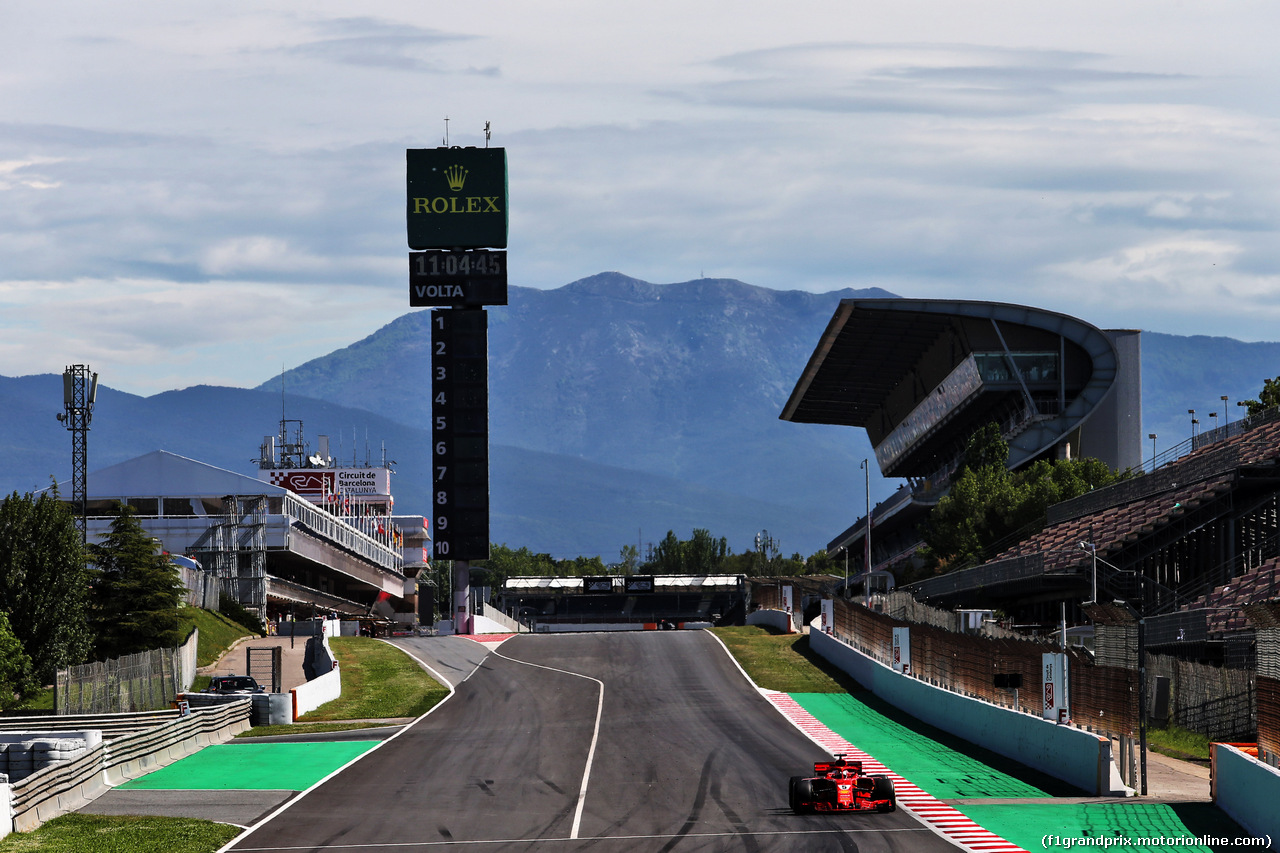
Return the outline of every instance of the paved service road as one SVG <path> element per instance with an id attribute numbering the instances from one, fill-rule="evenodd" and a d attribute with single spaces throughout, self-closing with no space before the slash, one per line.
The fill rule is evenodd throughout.
<path id="1" fill-rule="evenodd" d="M 787 807 L 787 777 L 808 771 L 821 751 L 779 715 L 750 685 L 715 639 L 702 631 L 518 635 L 487 656 L 433 713 L 307 794 L 227 849 L 242 851 L 574 851 L 906 851 L 952 851 L 956 848 L 904 813 L 794 816 Z"/>

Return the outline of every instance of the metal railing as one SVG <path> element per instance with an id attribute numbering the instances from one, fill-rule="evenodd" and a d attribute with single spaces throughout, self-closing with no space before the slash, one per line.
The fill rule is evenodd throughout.
<path id="1" fill-rule="evenodd" d="M 399 550 L 390 547 L 369 536 L 343 520 L 287 492 L 282 505 L 283 514 L 294 519 L 304 528 L 381 567 L 403 574 L 403 557 Z"/>

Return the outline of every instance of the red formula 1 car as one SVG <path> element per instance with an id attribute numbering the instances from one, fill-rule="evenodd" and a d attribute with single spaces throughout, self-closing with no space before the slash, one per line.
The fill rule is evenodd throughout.
<path id="1" fill-rule="evenodd" d="M 834 761 L 815 762 L 812 777 L 795 776 L 790 778 L 789 801 L 791 809 L 798 814 L 820 812 L 863 811 L 889 812 L 896 809 L 893 781 L 886 775 L 863 775 L 861 762 L 846 760 L 843 754 L 837 754 Z"/>

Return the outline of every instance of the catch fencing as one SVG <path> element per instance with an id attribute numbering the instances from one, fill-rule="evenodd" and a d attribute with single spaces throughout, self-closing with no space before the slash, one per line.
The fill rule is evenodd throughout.
<path id="1" fill-rule="evenodd" d="M 221 586 L 220 579 L 212 573 L 203 570 L 182 565 L 175 564 L 185 588 L 184 601 L 189 606 L 214 611 L 219 610 Z"/>
<path id="2" fill-rule="evenodd" d="M 911 672 L 917 677 L 964 694 L 1034 714 L 1041 714 L 1040 700 L 1042 654 L 1064 651 L 1053 639 L 965 634 L 937 626 L 954 615 L 940 610 L 929 625 L 874 612 L 856 603 L 835 601 L 835 635 L 886 665 L 890 662 L 893 627 L 910 627 Z M 1146 651 L 1148 717 L 1154 716 L 1157 679 L 1164 679 L 1168 688 L 1167 719 L 1176 725 L 1221 740 L 1265 739 L 1263 721 L 1275 713 L 1265 693 L 1273 688 L 1251 670 L 1183 660 Z M 1078 724 L 1108 735 L 1134 737 L 1139 731 L 1139 686 L 1137 624 L 1099 624 L 1095 625 L 1095 656 L 1077 647 L 1068 648 L 1071 717 Z M 1020 675 L 1023 690 L 995 687 L 996 675 Z"/>
<path id="3" fill-rule="evenodd" d="M 183 645 L 175 648 L 151 650 L 106 661 L 87 663 L 56 672 L 55 706 L 57 715 L 80 714 L 106 714 L 158 710 L 171 707 L 178 694 L 189 688 L 195 676 L 198 629 L 193 630 Z"/>
<path id="4" fill-rule="evenodd" d="M 983 636 L 959 633 L 933 625 L 905 622 L 844 600 L 836 600 L 834 634 L 863 653 L 887 665 L 891 663 L 893 627 L 910 627 L 910 667 L 915 677 L 972 697 L 1040 716 L 1041 712 L 1042 654 L 1064 650 L 1046 639 Z M 1097 665 L 1081 649 L 1068 649 L 1072 714 L 1077 721 L 1095 730 L 1128 736 L 1137 731 L 1137 667 Z M 997 676 L 1020 675 L 1023 688 L 1015 689 L 995 686 Z"/>
<path id="5" fill-rule="evenodd" d="M 1251 609 L 1250 618 L 1259 626 L 1257 630 L 1257 713 L 1258 729 L 1257 740 L 1261 758 L 1273 766 L 1280 766 L 1280 602 L 1271 602 L 1264 607 Z"/>
<path id="6" fill-rule="evenodd" d="M 961 613 L 928 607 L 904 592 L 875 596 L 876 611 L 842 598 L 834 599 L 834 635 L 880 663 L 891 664 L 893 627 L 910 627 L 911 674 L 939 687 L 1040 716 L 1043 654 L 1064 652 L 1059 642 L 1049 637 L 1029 638 L 989 622 L 971 625 Z M 1257 742 L 1270 764 L 1280 755 L 1280 603 L 1271 614 L 1252 614 L 1259 622 L 1256 666 L 1218 665 L 1146 648 L 1146 705 L 1149 720 L 1166 721 L 1217 740 Z M 1094 614 L 1094 654 L 1075 646 L 1067 649 L 1072 721 L 1089 730 L 1122 739 L 1138 736 L 1140 691 L 1137 620 L 1105 605 Z M 781 580 L 754 582 L 751 599 L 765 608 L 782 609 Z M 1010 675 L 1020 677 L 1022 689 L 995 687 L 998 674 L 1008 684 Z"/>

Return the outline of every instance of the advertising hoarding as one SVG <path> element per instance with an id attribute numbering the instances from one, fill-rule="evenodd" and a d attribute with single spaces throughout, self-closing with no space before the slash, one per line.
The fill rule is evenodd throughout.
<path id="1" fill-rule="evenodd" d="M 910 673 L 911 655 L 909 627 L 893 627 L 892 632 L 892 651 L 891 666 L 895 671 L 903 673 Z"/>
<path id="2" fill-rule="evenodd" d="M 1042 658 L 1042 700 L 1043 718 L 1058 722 L 1067 723 L 1070 719 L 1067 668 L 1067 655 L 1063 653 L 1043 653 Z"/>
<path id="3" fill-rule="evenodd" d="M 284 469 L 258 469 L 258 479 L 287 489 L 301 496 L 334 495 L 385 497 L 390 496 L 390 469 L 370 467 L 366 468 Z"/>
<path id="4" fill-rule="evenodd" d="M 406 149 L 406 178 L 407 194 L 406 217 L 408 246 L 413 249 L 449 249 L 506 248 L 508 228 L 506 149 L 443 147 L 428 149 Z"/>

